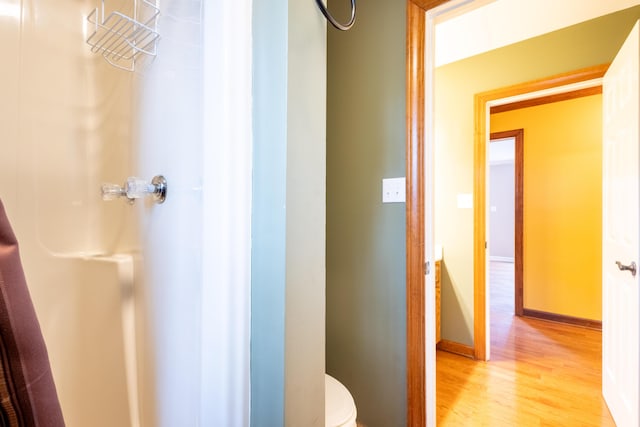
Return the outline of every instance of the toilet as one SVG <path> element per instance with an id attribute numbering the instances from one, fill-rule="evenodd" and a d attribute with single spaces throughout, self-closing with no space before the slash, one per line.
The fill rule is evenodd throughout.
<path id="1" fill-rule="evenodd" d="M 325 427 L 357 427 L 356 420 L 357 413 L 355 403 L 353 398 L 345 386 L 329 375 L 325 373 Z"/>

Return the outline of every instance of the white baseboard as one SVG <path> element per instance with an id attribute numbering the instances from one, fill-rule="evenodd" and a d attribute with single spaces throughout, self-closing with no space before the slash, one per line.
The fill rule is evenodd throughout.
<path id="1" fill-rule="evenodd" d="M 489 259 L 490 261 L 503 262 L 514 263 L 514 257 L 510 257 L 494 256 L 490 256 Z"/>

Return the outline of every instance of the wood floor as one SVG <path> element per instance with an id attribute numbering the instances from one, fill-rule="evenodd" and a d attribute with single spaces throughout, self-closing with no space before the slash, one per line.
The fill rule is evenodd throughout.
<path id="1" fill-rule="evenodd" d="M 491 362 L 480 362 L 441 351 L 437 351 L 437 426 L 615 426 L 601 395 L 601 335 L 599 331 L 539 320 L 513 316 L 513 263 L 491 263 L 490 285 L 491 295 Z"/>

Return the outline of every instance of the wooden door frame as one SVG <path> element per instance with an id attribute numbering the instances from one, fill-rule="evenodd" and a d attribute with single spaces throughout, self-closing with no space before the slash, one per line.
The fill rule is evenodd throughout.
<path id="1" fill-rule="evenodd" d="M 407 425 L 420 427 L 427 425 L 427 403 L 435 400 L 435 395 L 428 396 L 426 372 L 427 368 L 425 311 L 425 121 L 430 119 L 425 113 L 426 92 L 425 73 L 429 75 L 429 84 L 432 84 L 432 69 L 425 68 L 425 53 L 427 32 L 426 12 L 448 1 L 446 0 L 407 0 L 406 77 L 406 253 L 407 373 Z M 486 316 L 485 309 L 486 294 L 485 289 L 485 208 L 478 209 L 478 200 L 485 200 L 484 174 L 474 175 L 483 177 L 474 184 L 474 285 L 474 357 L 480 360 L 486 360 L 485 333 Z M 480 144 L 486 145 L 486 122 L 478 121 L 477 112 L 481 111 L 485 119 L 487 102 L 516 95 L 596 78 L 592 68 L 583 73 L 574 73 L 534 82 L 508 90 L 504 89 L 481 94 L 475 98 L 476 118 L 475 165 L 485 172 L 486 147 L 484 152 L 478 149 Z M 435 420 L 435 414 L 429 414 L 429 419 Z M 433 385 L 435 391 L 435 378 L 431 378 Z"/>
<path id="2" fill-rule="evenodd" d="M 609 64 L 603 64 L 552 76 L 474 95 L 474 123 L 475 127 L 474 150 L 474 256 L 474 357 L 478 360 L 487 360 L 489 355 L 488 340 L 487 304 L 486 271 L 487 261 L 485 245 L 487 240 L 486 231 L 486 159 L 488 131 L 487 126 L 487 115 L 492 104 L 500 103 L 501 100 L 517 97 L 528 97 L 528 103 L 533 99 L 543 99 L 550 94 L 534 96 L 542 91 L 556 89 L 563 93 L 569 93 L 584 89 L 568 90 L 560 89 L 573 85 L 601 79 L 608 68 Z"/>
<path id="3" fill-rule="evenodd" d="M 407 0 L 406 73 L 406 293 L 407 329 L 407 425 L 414 427 L 427 426 L 427 403 L 430 397 L 435 403 L 435 396 L 427 396 L 428 389 L 435 391 L 435 378 L 431 378 L 432 386 L 427 388 L 427 367 L 425 313 L 425 173 L 424 163 L 425 143 L 425 71 L 426 25 L 426 12 L 446 2 L 448 0 Z M 435 414 L 429 414 L 429 418 L 435 421 Z"/>
<path id="4" fill-rule="evenodd" d="M 531 317 L 560 322 L 601 330 L 603 322 L 524 308 L 524 246 L 524 224 L 523 220 L 524 216 L 524 142 L 523 129 L 512 130 L 490 133 L 490 140 L 513 137 L 516 139 L 515 167 L 515 240 L 514 303 L 515 315 L 520 316 Z M 602 93 L 602 85 L 599 84 L 576 90 L 571 90 L 553 94 L 490 107 L 490 114 L 494 114 L 546 104 L 569 100 Z M 602 65 L 603 73 L 609 65 Z M 595 71 L 594 75 L 599 75 L 599 71 Z"/>
<path id="5" fill-rule="evenodd" d="M 514 196 L 514 218 L 515 222 L 514 233 L 514 307 L 515 315 L 519 316 L 523 316 L 523 223 L 524 189 L 523 183 L 524 173 L 524 129 L 515 129 L 498 132 L 492 132 L 490 135 L 490 141 L 507 138 L 514 138 Z"/>

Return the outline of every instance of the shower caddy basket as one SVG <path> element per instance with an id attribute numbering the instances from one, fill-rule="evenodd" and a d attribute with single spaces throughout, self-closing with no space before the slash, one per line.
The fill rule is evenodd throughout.
<path id="1" fill-rule="evenodd" d="M 154 57 L 156 53 L 157 42 L 159 38 L 157 30 L 157 22 L 159 14 L 159 9 L 157 5 L 157 0 L 127 0 L 128 8 L 119 10 L 111 10 L 104 5 L 109 0 L 101 0 L 101 5 L 97 7 L 86 17 L 90 26 L 86 41 L 91 47 L 91 52 L 100 53 L 112 66 L 129 71 L 135 71 L 136 59 L 141 55 Z"/>

